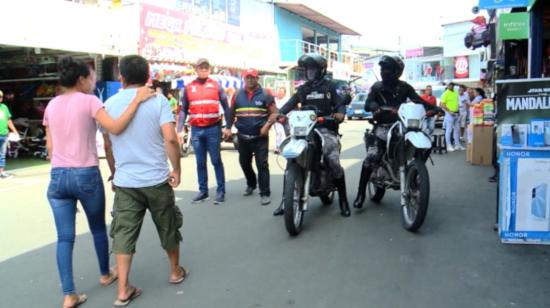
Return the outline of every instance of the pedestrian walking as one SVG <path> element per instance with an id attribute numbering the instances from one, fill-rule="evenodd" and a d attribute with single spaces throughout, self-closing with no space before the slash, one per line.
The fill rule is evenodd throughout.
<path id="1" fill-rule="evenodd" d="M 185 121 L 189 116 L 189 123 L 191 127 L 191 141 L 195 154 L 199 185 L 199 193 L 192 199 L 193 203 L 201 202 L 209 199 L 207 165 L 207 153 L 210 155 L 211 161 L 214 166 L 217 183 L 217 191 L 214 203 L 220 204 L 225 202 L 225 173 L 220 151 L 220 145 L 222 138 L 222 130 L 221 126 L 222 122 L 220 112 L 220 104 L 222 107 L 226 123 L 229 123 L 230 113 L 226 95 L 220 84 L 209 77 L 210 71 L 210 62 L 206 59 L 202 58 L 197 61 L 195 67 L 197 78 L 186 86 L 181 100 L 182 106 L 178 120 L 178 125 L 177 130 L 181 139 L 184 134 L 183 129 Z M 223 131 L 224 139 L 231 138 L 231 131 L 226 128 Z"/>
<path id="2" fill-rule="evenodd" d="M 460 131 L 459 114 L 459 97 L 458 93 L 454 90 L 455 84 L 451 82 L 448 86 L 446 91 L 443 94 L 441 98 L 441 106 L 445 113 L 445 117 L 444 121 L 445 125 L 445 137 L 447 145 L 447 150 L 450 152 L 457 150 L 465 150 L 460 143 L 460 139 L 459 135 Z M 451 134 L 454 142 L 454 148 L 452 142 L 451 144 Z"/>
<path id="3" fill-rule="evenodd" d="M 108 134 L 105 139 L 106 156 L 112 173 L 115 192 L 113 218 L 110 233 L 113 239 L 112 250 L 116 257 L 119 278 L 117 298 L 113 305 L 117 307 L 125 306 L 142 293 L 141 289 L 130 284 L 129 275 L 136 244 L 147 209 L 157 229 L 162 247 L 167 253 L 170 267 L 169 282 L 174 284 L 181 283 L 189 272 L 179 264 L 180 252 L 179 248 L 182 237 L 180 231 L 184 218 L 175 203 L 174 188 L 179 185 L 181 172 L 179 151 L 174 118 L 167 99 L 162 95 L 157 94 L 141 105 L 133 120 L 121 135 Z M 141 56 L 131 55 L 122 58 L 120 62 L 120 70 L 123 89 L 106 101 L 105 109 L 113 117 L 119 117 L 136 94 L 136 89 L 144 86 L 149 78 L 149 67 L 147 61 Z M 172 167 L 170 172 L 167 157 Z"/>
<path id="4" fill-rule="evenodd" d="M 121 111 L 115 121 L 108 115 L 99 99 L 91 94 L 95 85 L 95 74 L 86 63 L 68 57 L 61 60 L 59 67 L 61 85 L 66 91 L 49 102 L 42 122 L 46 129 L 47 147 L 52 166 L 51 173 L 51 180 L 48 187 L 47 197 L 53 212 L 57 234 L 57 264 L 64 296 L 64 307 L 75 307 L 87 300 L 86 294 L 76 294 L 73 276 L 72 256 L 75 237 L 75 220 L 77 200 L 82 204 L 93 237 L 96 254 L 100 270 L 100 285 L 110 285 L 117 277 L 117 272 L 109 268 L 108 244 L 105 220 L 105 192 L 100 172 L 96 146 L 96 121 L 111 133 L 118 134 L 124 130 L 134 116 L 139 104 L 153 95 L 153 91 L 145 87 L 133 93 L 128 104 Z"/>
<path id="5" fill-rule="evenodd" d="M 11 119 L 12 116 L 9 109 L 7 105 L 3 103 L 3 99 L 4 95 L 0 89 L 0 179 L 7 178 L 11 176 L 5 172 L 7 147 L 9 142 L 8 135 L 10 131 L 18 136 L 18 132 L 13 123 Z"/>
<path id="6" fill-rule="evenodd" d="M 238 91 L 233 98 L 232 104 L 231 121 L 236 120 L 235 125 L 238 130 L 239 148 L 238 146 L 240 164 L 246 178 L 247 186 L 243 196 L 251 196 L 259 183 L 261 204 L 266 205 L 270 204 L 270 177 L 268 160 L 269 146 L 269 130 L 275 122 L 277 114 L 277 110 L 273 96 L 261 87 L 258 82 L 258 72 L 254 69 L 248 69 L 242 73 L 245 81 L 245 88 Z M 258 173 L 257 178 L 252 166 L 252 160 L 254 156 Z M 231 128 L 233 122 L 228 122 L 228 128 Z"/>

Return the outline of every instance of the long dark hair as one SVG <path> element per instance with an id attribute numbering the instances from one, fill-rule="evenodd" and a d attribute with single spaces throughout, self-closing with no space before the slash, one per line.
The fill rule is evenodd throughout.
<path id="1" fill-rule="evenodd" d="M 59 60 L 58 69 L 60 73 L 60 82 L 63 87 L 69 88 L 74 87 L 77 83 L 80 77 L 87 78 L 91 73 L 91 69 L 84 61 L 67 56 Z"/>

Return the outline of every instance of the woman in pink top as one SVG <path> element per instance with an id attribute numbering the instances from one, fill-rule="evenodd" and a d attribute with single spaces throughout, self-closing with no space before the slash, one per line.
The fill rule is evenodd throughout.
<path id="1" fill-rule="evenodd" d="M 60 71 L 60 83 L 66 90 L 64 94 L 55 98 L 49 103 L 45 113 L 43 123 L 46 128 L 48 152 L 52 163 L 51 179 L 48 189 L 47 196 L 52 209 L 58 235 L 57 248 L 57 264 L 64 295 L 64 307 L 75 307 L 86 301 L 86 295 L 76 293 L 73 279 L 72 254 L 75 238 L 75 220 L 77 200 L 82 204 L 93 238 L 101 274 L 100 281 L 101 285 L 108 285 L 117 279 L 117 273 L 109 268 L 108 244 L 105 220 L 105 191 L 100 173 L 96 145 L 96 121 L 110 133 L 119 134 L 125 129 L 133 117 L 140 103 L 145 101 L 154 95 L 154 91 L 146 87 L 140 88 L 131 104 L 117 120 L 110 118 L 99 99 L 91 94 L 95 85 L 95 74 L 88 65 L 83 62 L 68 57 L 61 60 L 59 67 Z"/>

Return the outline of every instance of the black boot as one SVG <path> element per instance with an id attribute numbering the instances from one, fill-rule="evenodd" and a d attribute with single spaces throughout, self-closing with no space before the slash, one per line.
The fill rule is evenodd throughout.
<path id="1" fill-rule="evenodd" d="M 354 208 L 355 208 L 359 209 L 363 207 L 363 204 L 365 200 L 366 188 L 369 179 L 371 174 L 371 168 L 367 166 L 363 165 L 361 173 L 360 178 L 357 195 L 355 200 L 353 204 Z"/>
<path id="2" fill-rule="evenodd" d="M 341 211 L 341 215 L 345 217 L 349 217 L 351 213 L 349 208 L 349 204 L 348 204 L 346 187 L 345 180 L 345 176 L 335 181 L 336 186 L 338 190 L 339 200 L 340 209 Z"/>
<path id="3" fill-rule="evenodd" d="M 279 206 L 273 213 L 274 216 L 279 216 L 284 214 L 284 201 L 281 201 L 281 202 Z"/>

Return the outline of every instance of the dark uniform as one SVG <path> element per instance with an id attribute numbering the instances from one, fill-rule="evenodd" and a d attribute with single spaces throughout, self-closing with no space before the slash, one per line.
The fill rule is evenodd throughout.
<path id="1" fill-rule="evenodd" d="M 429 111 L 435 107 L 422 100 L 411 85 L 398 79 L 401 75 L 405 66 L 399 57 L 395 57 L 383 56 L 379 64 L 381 67 L 383 81 L 377 82 L 372 86 L 365 104 L 365 110 L 375 113 L 380 110 L 380 107 L 392 107 L 396 112 L 394 113 L 382 113 L 376 117 L 377 122 L 370 134 L 366 136 L 367 155 L 363 162 L 357 197 L 354 202 L 354 207 L 361 208 L 364 202 L 366 186 L 373 168 L 380 162 L 385 152 L 389 126 L 383 124 L 392 124 L 399 120 L 397 113 L 398 108 L 409 99 L 413 102 L 421 104 Z"/>
<path id="2" fill-rule="evenodd" d="M 298 62 L 299 66 L 305 69 L 307 82 L 298 88 L 298 90 L 280 110 L 280 114 L 286 114 L 296 108 L 299 102 L 303 107 L 308 106 L 314 106 L 318 112 L 318 116 L 331 116 L 337 113 L 345 115 L 346 111 L 346 106 L 344 101 L 344 97 L 338 94 L 337 87 L 332 81 L 325 79 L 326 67 L 326 59 L 319 55 L 313 54 L 306 54 L 300 58 Z M 334 121 L 329 121 L 318 125 L 317 128 L 323 137 L 324 141 L 323 150 L 323 155 L 330 169 L 331 175 L 338 190 L 340 204 L 341 214 L 346 217 L 350 215 L 348 203 L 346 195 L 345 176 L 344 170 L 340 163 L 340 148 L 338 130 L 338 124 Z"/>

